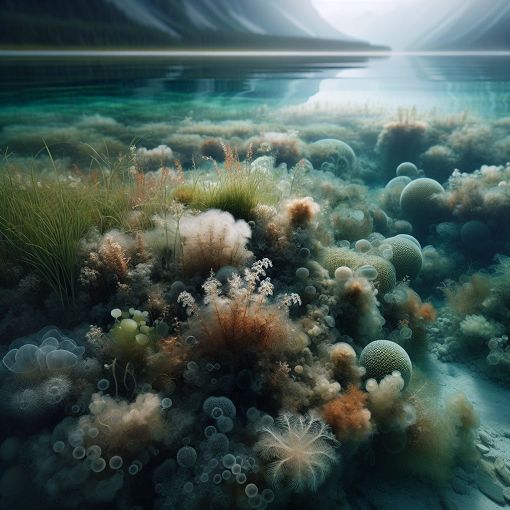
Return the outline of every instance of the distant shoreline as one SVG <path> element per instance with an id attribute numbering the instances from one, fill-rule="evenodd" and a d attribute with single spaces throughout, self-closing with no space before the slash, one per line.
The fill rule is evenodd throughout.
<path id="1" fill-rule="evenodd" d="M 321 57 L 340 58 L 345 57 L 382 58 L 396 56 L 450 57 L 483 57 L 487 56 L 498 57 L 510 57 L 510 51 L 394 51 L 390 50 L 354 51 L 318 51 L 266 50 L 166 50 L 162 49 L 146 50 L 110 49 L 95 49 L 91 50 L 73 49 L 0 49 L 0 57 L 124 57 L 134 58 L 141 57 L 154 57 L 201 58 L 205 57 L 212 58 L 234 58 L 238 57 L 249 58 L 292 58 Z"/>

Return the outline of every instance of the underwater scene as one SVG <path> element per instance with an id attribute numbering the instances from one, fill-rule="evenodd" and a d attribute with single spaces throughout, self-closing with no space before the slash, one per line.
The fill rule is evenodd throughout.
<path id="1" fill-rule="evenodd" d="M 0 58 L 0 509 L 162 509 L 493 510 L 510 505 L 510 55 L 375 55 L 180 56 L 107 52 L 22 56 L 5 51 Z"/>

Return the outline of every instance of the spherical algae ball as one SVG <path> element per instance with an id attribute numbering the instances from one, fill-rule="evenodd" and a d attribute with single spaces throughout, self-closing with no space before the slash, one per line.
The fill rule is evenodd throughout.
<path id="1" fill-rule="evenodd" d="M 403 162 L 397 167 L 396 171 L 396 175 L 399 176 L 406 176 L 410 178 L 414 178 L 417 177 L 418 173 L 418 169 L 415 164 L 414 164 L 410 162 Z"/>
<path id="2" fill-rule="evenodd" d="M 344 142 L 336 139 L 323 139 L 310 144 L 310 160 L 315 168 L 329 170 L 336 175 L 342 175 L 350 173 L 354 168 L 356 161 L 356 155 L 350 146 Z"/>
<path id="3" fill-rule="evenodd" d="M 395 269 L 397 278 L 402 278 L 407 276 L 412 279 L 418 275 L 421 269 L 423 262 L 422 252 L 418 242 L 411 235 L 399 235 L 389 238 L 383 242 L 392 246 L 393 254 L 391 261 Z"/>
<path id="4" fill-rule="evenodd" d="M 412 364 L 408 354 L 399 344 L 388 340 L 376 340 L 368 344 L 362 351 L 359 358 L 359 364 L 366 369 L 366 373 L 365 377 L 369 379 L 382 380 L 385 376 L 390 375 L 395 371 L 399 371 L 404 381 L 404 388 L 408 385 L 412 374 Z"/>
<path id="5" fill-rule="evenodd" d="M 395 270 L 392 264 L 382 257 L 375 255 L 366 253 L 356 252 L 346 248 L 340 248 L 334 247 L 324 249 L 321 254 L 321 258 L 320 262 L 323 267 L 328 270 L 331 276 L 335 276 L 336 271 L 340 266 L 345 266 L 354 271 L 363 266 L 370 265 L 377 271 L 377 276 L 374 283 L 379 292 L 384 294 L 392 290 L 396 284 L 396 275 Z"/>
<path id="6" fill-rule="evenodd" d="M 400 207 L 403 214 L 406 218 L 414 222 L 424 224 L 432 223 L 442 216 L 443 208 L 436 198 L 445 192 L 443 186 L 438 182 L 429 178 L 419 178 L 406 185 L 401 194 L 400 199 Z"/>

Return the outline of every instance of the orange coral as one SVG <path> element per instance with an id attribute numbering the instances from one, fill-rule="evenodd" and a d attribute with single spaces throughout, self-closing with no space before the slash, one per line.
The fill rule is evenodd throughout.
<path id="1" fill-rule="evenodd" d="M 370 421 L 371 415 L 370 411 L 365 406 L 368 399 L 368 395 L 351 384 L 343 395 L 332 400 L 325 405 L 322 413 L 325 420 L 333 429 L 338 439 L 343 440 L 363 440 L 372 432 L 372 426 Z"/>

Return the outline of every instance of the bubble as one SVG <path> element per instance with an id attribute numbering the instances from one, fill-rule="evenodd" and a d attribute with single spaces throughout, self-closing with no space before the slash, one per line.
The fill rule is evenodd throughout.
<path id="1" fill-rule="evenodd" d="M 73 404 L 71 407 L 71 412 L 74 414 L 79 414 L 81 410 L 81 408 L 79 404 Z"/>
<path id="2" fill-rule="evenodd" d="M 88 431 L 87 430 L 87 435 L 91 438 L 95 438 L 98 436 L 99 432 L 98 428 L 94 427 L 90 427 Z"/>
<path id="3" fill-rule="evenodd" d="M 376 268 L 370 265 L 363 265 L 356 270 L 356 274 L 359 276 L 371 281 L 376 279 L 378 275 L 378 272 Z"/>
<path id="4" fill-rule="evenodd" d="M 274 492 L 270 489 L 264 489 L 261 494 L 261 496 L 264 502 L 269 503 L 271 503 L 273 500 L 274 502 Z"/>
<path id="5" fill-rule="evenodd" d="M 232 474 L 230 470 L 227 469 L 222 472 L 222 478 L 225 480 L 229 480 L 231 478 Z"/>
<path id="6" fill-rule="evenodd" d="M 99 458 L 101 454 L 101 448 L 97 445 L 93 445 L 89 447 L 88 447 L 86 451 L 87 457 L 92 458 L 92 459 Z"/>
<path id="7" fill-rule="evenodd" d="M 258 493 L 258 488 L 255 484 L 251 483 L 250 483 L 246 485 L 245 490 L 246 495 L 250 498 L 255 497 Z"/>
<path id="8" fill-rule="evenodd" d="M 195 463 L 197 459 L 197 452 L 193 447 L 189 446 L 184 446 L 179 449 L 177 453 L 176 459 L 179 466 L 186 468 L 192 467 Z"/>
<path id="9" fill-rule="evenodd" d="M 62 441 L 56 441 L 53 445 L 53 451 L 56 453 L 61 453 L 65 448 L 65 443 Z"/>
<path id="10" fill-rule="evenodd" d="M 208 482 L 209 478 L 209 475 L 205 472 L 201 474 L 199 480 L 200 478 L 200 482 L 204 483 Z"/>
<path id="11" fill-rule="evenodd" d="M 73 449 L 72 454 L 73 458 L 79 460 L 84 458 L 86 453 L 85 448 L 82 446 L 78 446 Z"/>
<path id="12" fill-rule="evenodd" d="M 217 407 L 214 407 L 210 414 L 212 418 L 217 420 L 218 419 L 223 416 L 223 412 L 221 408 Z"/>
<path id="13" fill-rule="evenodd" d="M 140 470 L 137 464 L 132 463 L 129 467 L 128 469 L 128 473 L 133 476 L 137 474 Z"/>
<path id="14" fill-rule="evenodd" d="M 102 458 L 100 457 L 98 458 L 93 460 L 91 467 L 92 471 L 97 473 L 101 472 L 105 469 L 106 465 L 106 461 Z"/>
<path id="15" fill-rule="evenodd" d="M 399 334 L 402 339 L 407 340 L 411 338 L 413 333 L 411 329 L 412 328 L 406 327 L 408 326 L 403 326 L 400 330 Z"/>
<path id="16" fill-rule="evenodd" d="M 112 317 L 115 319 L 117 319 L 122 316 L 122 311 L 120 309 L 116 308 L 117 309 L 114 309 L 110 312 Z"/>
<path id="17" fill-rule="evenodd" d="M 262 498 L 259 494 L 248 500 L 249 506 L 252 508 L 260 508 L 263 504 Z"/>
<path id="18" fill-rule="evenodd" d="M 213 477 L 213 482 L 216 484 L 220 484 L 222 481 L 222 476 L 219 474 L 215 474 Z"/>
<path id="19" fill-rule="evenodd" d="M 309 249 L 307 248 L 301 248 L 299 252 L 299 256 L 304 259 L 306 259 L 310 257 L 311 253 Z"/>
<path id="20" fill-rule="evenodd" d="M 235 475 L 240 474 L 242 470 L 241 465 L 236 463 L 231 468 L 232 473 Z"/>
<path id="21" fill-rule="evenodd" d="M 205 427 L 204 432 L 205 437 L 209 438 L 215 434 L 216 434 L 217 430 L 215 426 L 211 425 Z"/>
<path id="22" fill-rule="evenodd" d="M 355 249 L 360 252 L 367 252 L 372 248 L 372 244 L 366 239 L 361 239 L 355 242 Z M 364 215 L 361 219 L 362 221 L 363 219 Z"/>
<path id="23" fill-rule="evenodd" d="M 171 407 L 173 402 L 171 398 L 166 397 L 161 400 L 161 406 L 163 409 L 167 409 Z"/>
<path id="24" fill-rule="evenodd" d="M 115 455 L 110 458 L 109 463 L 110 468 L 116 470 L 121 468 L 123 464 L 123 460 L 121 456 Z"/>
<path id="25" fill-rule="evenodd" d="M 81 446 L 83 443 L 83 433 L 82 433 L 78 431 L 72 431 L 68 436 L 68 440 L 69 444 L 73 447 Z"/>
<path id="26" fill-rule="evenodd" d="M 222 461 L 223 466 L 229 469 L 235 464 L 236 460 L 234 455 L 230 454 L 227 454 L 223 456 Z"/>
<path id="27" fill-rule="evenodd" d="M 221 433 L 215 433 L 208 438 L 208 445 L 212 452 L 217 453 L 224 453 L 228 451 L 230 442 L 228 438 L 225 434 Z"/>
<path id="28" fill-rule="evenodd" d="M 191 494 L 193 492 L 194 486 L 192 482 L 188 481 L 183 486 L 183 492 L 187 494 Z"/>
<path id="29" fill-rule="evenodd" d="M 301 267 L 297 269 L 295 273 L 297 278 L 301 280 L 305 280 L 308 278 L 310 274 L 309 270 L 305 267 Z"/>
<path id="30" fill-rule="evenodd" d="M 236 475 L 236 482 L 241 485 L 245 483 L 247 479 L 246 474 L 242 473 L 240 473 Z"/>

